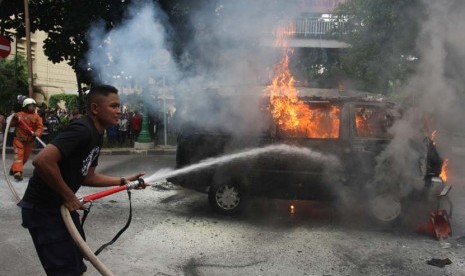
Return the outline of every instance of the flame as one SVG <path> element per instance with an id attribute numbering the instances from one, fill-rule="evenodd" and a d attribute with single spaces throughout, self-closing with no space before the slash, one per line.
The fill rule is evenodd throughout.
<path id="1" fill-rule="evenodd" d="M 439 176 L 444 182 L 447 182 L 448 176 L 448 159 L 446 158 L 443 163 L 442 165 L 441 172 Z"/>
<path id="2" fill-rule="evenodd" d="M 371 136 L 372 130 L 366 119 L 362 114 L 357 113 L 356 116 L 356 125 L 357 135 L 363 137 Z"/>
<path id="3" fill-rule="evenodd" d="M 435 130 L 431 133 L 431 137 L 430 138 L 433 145 L 436 145 L 435 138 L 436 140 L 437 130 Z"/>
<path id="4" fill-rule="evenodd" d="M 337 138 L 339 135 L 339 127 L 340 121 L 339 117 L 340 109 L 339 105 L 322 106 L 311 106 L 298 99 L 298 91 L 295 87 L 295 81 L 290 71 L 289 66 L 290 55 L 294 52 L 287 47 L 286 37 L 296 31 L 292 28 L 280 27 L 277 33 L 277 40 L 275 44 L 278 47 L 282 47 L 282 56 L 280 60 L 274 67 L 274 77 L 271 83 L 264 91 L 269 95 L 270 102 L 268 109 L 271 113 L 280 130 L 289 136 L 294 137 L 321 138 Z"/>
<path id="5" fill-rule="evenodd" d="M 290 214 L 294 214 L 295 212 L 295 206 L 294 205 L 290 205 L 289 210 L 290 210 Z"/>

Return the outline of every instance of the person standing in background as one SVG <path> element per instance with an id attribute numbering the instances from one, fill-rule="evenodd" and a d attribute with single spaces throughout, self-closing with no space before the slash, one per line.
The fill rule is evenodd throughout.
<path id="1" fill-rule="evenodd" d="M 135 112 L 131 119 L 130 125 L 132 134 L 132 138 L 136 141 L 138 137 L 141 130 L 142 118 L 138 111 L 135 111 Z"/>
<path id="2" fill-rule="evenodd" d="M 30 98 L 25 98 L 22 104 L 23 111 L 17 112 L 12 119 L 11 125 L 15 126 L 15 136 L 13 140 L 14 154 L 14 160 L 10 170 L 10 175 L 14 175 L 14 178 L 20 182 L 23 178 L 23 166 L 28 160 L 35 143 L 35 137 L 40 137 L 44 130 L 42 119 L 36 112 L 36 103 L 34 99 Z M 23 123 L 28 126 L 29 127 L 24 127 Z"/>
<path id="3" fill-rule="evenodd" d="M 119 136 L 118 139 L 121 147 L 124 144 L 128 135 L 128 128 L 129 124 L 128 117 L 127 113 L 123 113 L 118 121 L 118 128 L 119 132 L 118 133 Z"/>
<path id="4" fill-rule="evenodd" d="M 109 146 L 113 146 L 117 140 L 118 136 L 118 125 L 113 125 L 108 127 L 107 126 L 106 131 L 107 141 Z"/>
<path id="5" fill-rule="evenodd" d="M 2 114 L 0 114 L 0 147 L 4 146 L 3 145 L 4 135 L 6 124 L 6 120 L 4 115 Z"/>

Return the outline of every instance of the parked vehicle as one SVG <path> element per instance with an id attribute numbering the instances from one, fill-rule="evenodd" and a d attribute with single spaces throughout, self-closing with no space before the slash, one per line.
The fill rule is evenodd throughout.
<path id="1" fill-rule="evenodd" d="M 309 121 L 305 127 L 293 131 L 286 130 L 272 119 L 269 127 L 258 136 L 239 136 L 215 129 L 206 129 L 197 124 L 183 127 L 179 133 L 178 138 L 176 162 L 178 169 L 205 159 L 251 148 L 275 144 L 286 144 L 309 149 L 320 153 L 324 156 L 335 156 L 339 161 L 340 166 L 329 167 L 324 162 L 295 155 L 264 154 L 248 160 L 233 162 L 202 171 L 190 173 L 170 179 L 173 183 L 208 194 L 209 203 L 213 209 L 225 214 L 233 214 L 240 210 L 247 198 L 254 196 L 298 200 L 342 201 L 348 198 L 366 201 L 366 206 L 373 210 L 372 214 L 380 221 L 393 221 L 401 215 L 404 196 L 399 185 L 385 182 L 375 174 L 382 164 L 377 159 L 393 138 L 388 129 L 401 117 L 401 113 L 394 103 L 376 97 L 363 95 L 351 96 L 321 97 L 311 96 L 299 98 L 308 108 Z M 421 141 L 412 141 L 411 143 L 418 155 L 411 181 L 427 189 L 431 186 L 432 180 L 440 174 L 442 162 L 431 140 L 426 137 Z M 407 198 L 417 197 L 424 191 L 412 190 Z M 317 126 L 310 125 L 316 122 Z"/>

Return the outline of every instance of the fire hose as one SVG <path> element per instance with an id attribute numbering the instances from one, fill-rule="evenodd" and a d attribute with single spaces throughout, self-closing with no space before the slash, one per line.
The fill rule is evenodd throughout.
<path id="1" fill-rule="evenodd" d="M 110 276 L 114 275 L 96 256 L 99 252 L 104 246 L 112 243 L 122 232 L 121 230 L 111 242 L 106 244 L 99 249 L 96 253 L 93 252 L 85 241 L 76 227 L 69 211 L 63 204 L 60 209 L 64 222 L 71 236 L 81 251 L 92 264 L 101 274 L 106 276 Z M 125 190 L 133 189 L 139 187 L 144 184 L 144 180 L 140 177 L 138 180 L 134 181 L 122 186 L 115 187 L 92 194 L 80 198 L 81 203 L 88 203 L 100 198 Z M 124 231 L 128 224 L 126 224 L 125 228 L 121 229 Z"/>
<path id="2" fill-rule="evenodd" d="M 15 114 L 11 114 L 7 119 L 7 124 L 4 133 L 4 137 L 2 149 L 2 154 L 3 170 L 6 181 L 9 188 L 13 196 L 16 203 L 20 202 L 20 198 L 12 184 L 8 176 L 9 174 L 7 170 L 6 163 L 6 148 L 7 140 L 11 122 Z"/>

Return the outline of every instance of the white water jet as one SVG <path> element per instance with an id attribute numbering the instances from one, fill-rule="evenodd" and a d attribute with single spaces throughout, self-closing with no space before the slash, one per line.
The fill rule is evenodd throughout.
<path id="1" fill-rule="evenodd" d="M 333 155 L 323 155 L 322 153 L 314 151 L 310 149 L 282 144 L 277 145 L 272 145 L 260 148 L 249 149 L 247 150 L 218 157 L 206 159 L 196 164 L 194 164 L 175 170 L 163 169 L 144 179 L 146 183 L 151 183 L 168 178 L 204 169 L 216 165 L 224 164 L 232 161 L 251 158 L 268 153 L 283 154 L 292 154 L 297 155 L 322 162 L 332 167 L 339 166 L 340 164 L 339 160 Z"/>

